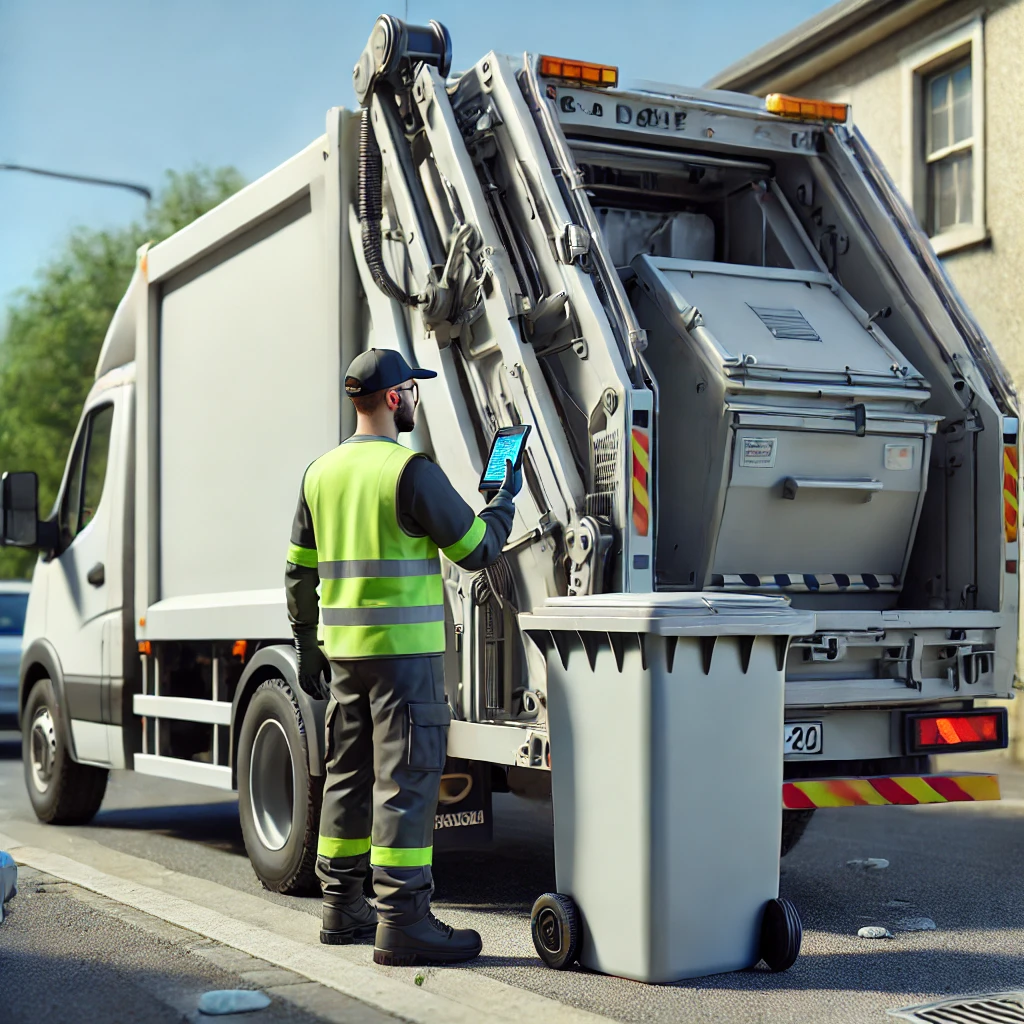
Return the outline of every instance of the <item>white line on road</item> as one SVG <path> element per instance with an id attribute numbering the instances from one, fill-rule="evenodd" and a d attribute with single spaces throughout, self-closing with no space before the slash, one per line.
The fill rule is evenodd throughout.
<path id="1" fill-rule="evenodd" d="M 355 964 L 339 956 L 336 949 L 282 935 L 151 887 L 125 880 L 54 852 L 24 844 L 0 833 L 0 848 L 10 851 L 17 861 L 291 971 L 416 1024 L 477 1024 L 482 1020 L 520 1022 L 531 1017 L 555 1024 L 594 1024 L 607 1019 L 467 970 L 422 970 L 425 980 L 422 986 L 413 985 L 414 970 L 402 971 Z"/>

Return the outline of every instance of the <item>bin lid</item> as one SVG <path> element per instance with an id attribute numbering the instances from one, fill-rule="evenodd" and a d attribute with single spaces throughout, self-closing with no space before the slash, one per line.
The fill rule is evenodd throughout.
<path id="1" fill-rule="evenodd" d="M 519 616 L 520 627 L 525 630 L 558 630 L 649 633 L 664 635 L 801 635 L 814 633 L 815 617 L 813 612 L 793 609 L 787 597 L 711 592 L 654 593 L 622 593 L 550 598 L 540 607 Z"/>
<path id="2" fill-rule="evenodd" d="M 703 327 L 711 334 L 724 369 L 739 367 L 747 376 L 774 372 L 784 378 L 791 374 L 855 375 L 882 388 L 921 389 L 923 380 L 919 372 L 911 366 L 876 325 L 869 332 L 840 297 L 838 284 L 822 272 L 714 263 L 641 255 L 632 264 L 641 281 L 670 320 L 685 320 L 695 307 L 699 311 Z"/>

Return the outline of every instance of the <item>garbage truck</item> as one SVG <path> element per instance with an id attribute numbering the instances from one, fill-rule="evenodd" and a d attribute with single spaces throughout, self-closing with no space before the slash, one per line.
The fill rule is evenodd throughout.
<path id="1" fill-rule="evenodd" d="M 297 892 L 312 884 L 323 761 L 323 706 L 299 689 L 282 584 L 289 529 L 303 469 L 354 429 L 343 369 L 361 349 L 390 346 L 438 377 L 424 385 L 411 446 L 433 458 L 472 505 L 492 437 L 501 426 L 531 425 L 514 527 L 499 562 L 477 574 L 445 561 L 446 687 L 452 718 L 436 836 L 487 825 L 492 788 L 545 797 L 561 761 L 548 729 L 550 645 L 568 666 L 612 650 L 620 667 L 672 657 L 643 627 L 602 626 L 613 598 L 660 620 L 677 609 L 790 608 L 794 634 L 766 636 L 785 681 L 784 721 L 764 720 L 782 749 L 782 850 L 793 845 L 816 807 L 998 798 L 994 776 L 931 771 L 931 754 L 1005 747 L 1007 711 L 990 699 L 1012 697 L 1018 625 L 1017 398 L 1006 371 L 845 105 L 778 95 L 765 98 L 678 86 L 620 87 L 616 67 L 548 56 L 487 54 L 459 74 L 446 28 L 380 17 L 353 71 L 358 110 L 330 108 L 323 136 L 164 242 L 140 249 L 134 274 L 108 328 L 53 512 L 41 515 L 32 467 L 3 466 L 2 542 L 38 549 L 24 631 L 18 699 L 28 793 L 42 821 L 85 822 L 99 809 L 111 768 L 237 791 L 244 840 L 258 878 L 274 891 Z M 735 706 L 710 702 L 702 742 L 729 737 Z M 601 698 L 610 726 L 633 696 L 627 675 Z M 753 636 L 729 643 L 746 665 Z M 714 643 L 695 662 L 709 672 Z"/>

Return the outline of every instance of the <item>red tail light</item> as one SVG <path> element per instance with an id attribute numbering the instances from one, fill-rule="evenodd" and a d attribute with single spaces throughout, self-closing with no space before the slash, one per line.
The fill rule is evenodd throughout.
<path id="1" fill-rule="evenodd" d="M 907 753 L 947 752 L 1003 748 L 1007 746 L 1007 711 L 1002 708 L 962 712 L 947 715 L 927 714 L 907 714 L 906 719 L 906 745 Z"/>

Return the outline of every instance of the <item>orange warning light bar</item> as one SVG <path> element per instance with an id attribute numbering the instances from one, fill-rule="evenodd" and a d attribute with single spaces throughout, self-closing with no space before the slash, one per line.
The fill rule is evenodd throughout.
<path id="1" fill-rule="evenodd" d="M 1004 470 L 1003 487 L 1005 537 L 1007 543 L 1016 543 L 1018 535 L 1018 478 L 1019 474 L 1017 446 L 1013 445 L 1004 445 L 1004 453 L 1003 466 Z"/>
<path id="2" fill-rule="evenodd" d="M 908 753 L 919 753 L 996 749 L 1007 746 L 1007 718 L 1005 709 L 998 708 L 977 712 L 963 712 L 953 715 L 915 714 L 907 716 L 906 746 Z"/>
<path id="3" fill-rule="evenodd" d="M 540 75 L 544 77 L 558 78 L 576 85 L 596 87 L 615 88 L 618 83 L 618 67 L 542 55 L 540 59 Z"/>
<path id="4" fill-rule="evenodd" d="M 847 120 L 849 108 L 847 104 L 796 97 L 776 93 L 767 95 L 765 103 L 767 112 L 796 120 L 843 122 Z"/>

